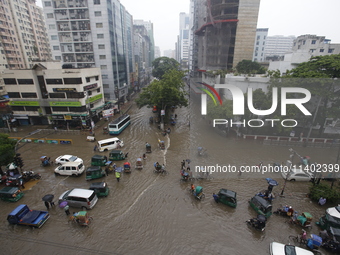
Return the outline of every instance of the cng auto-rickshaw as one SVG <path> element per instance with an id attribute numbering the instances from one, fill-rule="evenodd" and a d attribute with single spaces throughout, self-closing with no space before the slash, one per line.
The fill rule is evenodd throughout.
<path id="1" fill-rule="evenodd" d="M 325 229 L 329 231 L 330 227 L 332 227 L 340 229 L 340 206 L 335 206 L 337 207 L 332 207 L 327 209 L 325 215 L 320 218 L 318 223 L 317 221 L 316 224 L 320 226 L 323 229 Z"/>
<path id="2" fill-rule="evenodd" d="M 125 156 L 121 150 L 112 150 L 109 154 L 109 160 L 111 161 L 115 161 L 124 160 L 125 158 Z"/>
<path id="3" fill-rule="evenodd" d="M 22 198 L 24 194 L 18 187 L 14 187 L 8 186 L 10 187 L 6 187 L 0 190 L 0 198 L 5 201 L 14 202 L 15 202 Z"/>
<path id="4" fill-rule="evenodd" d="M 222 203 L 229 206 L 236 208 L 237 204 L 236 192 L 230 190 L 224 189 L 220 189 L 220 190 L 218 194 L 218 202 Z"/>
<path id="5" fill-rule="evenodd" d="M 106 197 L 109 193 L 109 189 L 106 182 L 95 182 L 91 184 L 89 188 L 90 190 L 94 190 L 98 198 L 99 197 Z"/>
<path id="6" fill-rule="evenodd" d="M 107 161 L 107 156 L 101 155 L 94 155 L 91 159 L 91 165 L 94 166 L 105 166 Z"/>
<path id="7" fill-rule="evenodd" d="M 261 197 L 257 195 L 256 195 L 250 199 L 249 202 L 250 206 L 259 214 L 266 216 L 267 219 L 272 213 L 272 206 L 270 202 Z"/>
<path id="8" fill-rule="evenodd" d="M 91 166 L 86 169 L 86 180 L 90 180 L 100 178 L 106 175 L 105 171 L 99 166 Z"/>

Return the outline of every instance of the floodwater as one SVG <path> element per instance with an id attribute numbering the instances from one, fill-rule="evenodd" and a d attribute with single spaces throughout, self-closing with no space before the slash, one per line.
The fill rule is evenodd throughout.
<path id="1" fill-rule="evenodd" d="M 135 160 L 145 152 L 145 142 L 152 144 L 152 153 L 147 155 L 143 170 L 132 170 L 132 174 L 123 174 L 120 183 L 116 181 L 113 174 L 103 178 L 108 184 L 111 193 L 105 198 L 100 198 L 96 206 L 89 212 L 94 220 L 89 227 L 82 227 L 70 222 L 62 209 L 57 207 L 50 209 L 50 218 L 41 229 L 9 225 L 6 220 L 6 215 L 21 203 L 27 204 L 33 209 L 46 210 L 41 199 L 45 194 L 53 193 L 56 200 L 65 191 L 72 188 L 88 188 L 91 181 L 85 181 L 85 176 L 76 177 L 54 176 L 53 171 L 54 167 L 40 167 L 39 157 L 45 155 L 53 158 L 65 154 L 73 154 L 82 158 L 86 166 L 90 165 L 94 144 L 86 141 L 86 135 L 60 137 L 57 133 L 47 136 L 53 138 L 69 138 L 73 140 L 73 145 L 33 144 L 26 144 L 19 149 L 25 163 L 25 170 L 31 169 L 42 174 L 42 180 L 25 192 L 24 198 L 15 203 L 0 202 L 0 240 L 1 254 L 179 254 L 221 254 L 238 255 L 269 254 L 269 244 L 274 241 L 284 243 L 290 242 L 287 236 L 300 234 L 301 228 L 287 223 L 287 219 L 276 215 L 270 217 L 265 231 L 261 233 L 247 226 L 245 221 L 256 216 L 255 211 L 249 206 L 248 201 L 254 194 L 268 187 L 265 178 L 270 177 L 279 182 L 279 186 L 274 187 L 274 193 L 281 193 L 284 182 L 279 173 L 268 174 L 256 173 L 219 173 L 211 174 L 212 179 L 196 181 L 193 184 L 203 186 L 206 197 L 201 202 L 191 196 L 188 190 L 190 183 L 180 181 L 180 164 L 183 159 L 191 158 L 191 168 L 210 165 L 253 166 L 262 161 L 265 165 L 289 160 L 289 147 L 267 146 L 258 141 L 251 141 L 214 132 L 212 127 L 200 115 L 198 99 L 192 94 L 189 108 L 175 109 L 178 116 L 177 123 L 169 136 L 163 137 L 155 124 L 149 124 L 149 118 L 152 114 L 150 107 L 138 109 L 135 105 L 129 110 L 133 122 L 119 137 L 125 142 L 124 153 L 129 152 L 128 159 L 134 167 Z M 284 191 L 284 197 L 277 197 L 273 202 L 273 210 L 285 204 L 292 205 L 298 212 L 307 211 L 314 216 L 314 223 L 322 215 L 327 207 L 321 207 L 311 202 L 306 196 L 310 183 L 298 182 L 288 182 Z M 307 155 L 317 162 L 324 163 L 335 162 L 338 150 L 325 148 L 300 148 L 293 148 L 301 155 Z M 212 192 L 218 192 L 221 187 L 237 191 L 238 206 L 234 209 L 222 204 L 216 204 L 212 198 Z M 157 161 L 165 165 L 170 174 L 164 176 L 153 173 L 153 163 Z M 197 156 L 197 146 L 202 146 L 208 150 L 204 156 Z M 160 150 L 157 146 L 158 139 L 165 140 L 166 150 Z M 96 138 L 103 139 L 109 136 L 97 131 Z M 318 227 L 314 224 L 309 234 L 319 232 Z M 43 137 L 38 133 L 32 137 Z M 71 207 L 71 212 L 79 210 Z M 116 164 L 122 166 L 123 160 Z"/>

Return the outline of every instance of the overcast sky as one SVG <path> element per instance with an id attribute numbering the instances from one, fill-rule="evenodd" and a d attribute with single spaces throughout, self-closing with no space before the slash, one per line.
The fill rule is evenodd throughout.
<path id="1" fill-rule="evenodd" d="M 282 35 L 286 36 L 291 35 L 297 36 L 305 34 L 314 34 L 320 36 L 326 36 L 327 39 L 331 39 L 333 43 L 340 43 L 340 31 L 339 27 L 340 21 L 340 17 L 339 13 L 340 7 L 340 0 L 268 0 L 261 0 L 258 23 L 257 28 L 269 28 L 269 35 Z M 134 19 L 141 19 L 147 21 L 151 21 L 154 25 L 154 30 L 155 44 L 160 47 L 162 53 L 168 49 L 174 49 L 176 40 L 179 33 L 179 13 L 184 12 L 188 13 L 190 1 L 186 0 L 120 0 L 121 4 L 125 6 L 126 10 L 132 15 Z M 42 6 L 41 2 L 45 0 L 37 0 L 37 5 Z"/>

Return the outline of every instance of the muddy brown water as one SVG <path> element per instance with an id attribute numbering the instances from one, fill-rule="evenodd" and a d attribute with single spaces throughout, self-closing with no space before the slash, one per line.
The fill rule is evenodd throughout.
<path id="1" fill-rule="evenodd" d="M 27 144 L 19 149 L 25 162 L 25 169 L 41 173 L 43 179 L 26 192 L 24 198 L 16 203 L 0 202 L 0 254 L 221 254 L 240 255 L 269 254 L 269 244 L 274 241 L 285 243 L 289 242 L 288 236 L 300 234 L 301 228 L 287 223 L 287 219 L 273 214 L 268 220 L 266 230 L 261 233 L 247 226 L 245 221 L 256 216 L 255 211 L 249 206 L 248 201 L 254 194 L 267 188 L 266 176 L 279 181 L 279 186 L 274 187 L 274 193 L 280 193 L 284 182 L 280 174 L 220 173 L 211 175 L 213 179 L 197 181 L 193 184 L 203 186 L 206 197 L 201 202 L 195 199 L 187 192 L 191 183 L 180 182 L 179 166 L 183 159 L 191 158 L 191 170 L 198 166 L 213 165 L 250 166 L 258 164 L 261 160 L 264 164 L 286 161 L 289 157 L 289 147 L 267 146 L 258 141 L 244 140 L 231 135 L 227 137 L 213 131 L 211 126 L 200 116 L 199 106 L 192 96 L 190 107 L 178 109 L 174 112 L 178 115 L 177 125 L 172 128 L 170 136 L 163 137 L 155 124 L 149 124 L 149 118 L 152 114 L 150 108 L 139 109 L 134 105 L 130 111 L 132 123 L 119 137 L 125 142 L 124 153 L 129 152 L 128 160 L 134 165 L 136 159 L 145 152 L 145 141 L 152 145 L 152 153 L 147 155 L 143 170 L 133 170 L 131 174 L 123 174 L 119 184 L 112 174 L 102 179 L 108 183 L 111 192 L 107 198 L 100 198 L 97 204 L 89 213 L 94 219 L 89 228 L 82 227 L 69 222 L 63 210 L 57 207 L 50 209 L 50 218 L 41 229 L 9 225 L 6 219 L 8 213 L 21 203 L 27 204 L 33 209 L 46 210 L 42 201 L 43 195 L 50 193 L 55 194 L 55 200 L 65 191 L 72 188 L 89 188 L 90 182 L 85 180 L 85 176 L 76 177 L 54 176 L 54 167 L 41 167 L 39 159 L 43 154 L 52 158 L 65 154 L 77 155 L 83 159 L 86 166 L 90 165 L 94 144 L 86 141 L 86 135 L 70 136 L 48 135 L 52 138 L 69 138 L 73 140 L 73 145 Z M 307 211 L 314 216 L 314 223 L 322 215 L 327 207 L 320 207 L 306 197 L 310 183 L 300 182 L 288 182 L 283 197 L 277 197 L 273 202 L 273 210 L 284 204 L 291 204 L 298 212 Z M 336 161 L 337 149 L 313 148 L 294 148 L 301 155 L 308 155 L 315 161 L 325 163 Z M 221 187 L 237 191 L 238 205 L 235 209 L 213 202 L 212 193 L 217 192 Z M 153 163 L 157 161 L 166 164 L 169 175 L 163 176 L 153 173 Z M 197 146 L 202 146 L 207 149 L 207 155 L 197 156 Z M 165 151 L 156 147 L 158 139 L 164 140 L 166 145 Z M 318 227 L 314 224 L 309 233 L 319 233 Z M 97 132 L 96 139 L 103 139 L 109 136 Z M 79 210 L 71 207 L 71 212 Z M 32 137 L 42 137 L 37 134 Z M 124 165 L 121 160 L 118 165 Z"/>

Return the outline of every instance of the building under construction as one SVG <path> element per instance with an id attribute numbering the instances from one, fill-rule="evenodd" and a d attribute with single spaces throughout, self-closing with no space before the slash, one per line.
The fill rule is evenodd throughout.
<path id="1" fill-rule="evenodd" d="M 196 76 L 200 72 L 204 72 L 210 70 L 230 70 L 243 60 L 252 60 L 255 40 L 258 16 L 260 0 L 191 0 L 192 28 L 192 68 Z"/>

